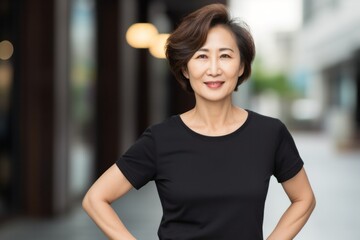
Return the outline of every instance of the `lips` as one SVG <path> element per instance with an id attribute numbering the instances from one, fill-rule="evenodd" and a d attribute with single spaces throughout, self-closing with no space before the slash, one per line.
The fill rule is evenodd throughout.
<path id="1" fill-rule="evenodd" d="M 209 81 L 204 83 L 210 88 L 215 89 L 221 87 L 223 85 L 224 81 Z"/>

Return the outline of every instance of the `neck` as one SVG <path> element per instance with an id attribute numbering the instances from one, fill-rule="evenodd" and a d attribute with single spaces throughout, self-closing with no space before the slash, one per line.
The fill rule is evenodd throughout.
<path id="1" fill-rule="evenodd" d="M 204 135 L 213 136 L 220 136 L 228 134 L 235 131 L 237 129 L 246 121 L 247 117 L 247 112 L 244 110 L 233 105 L 230 97 L 230 100 L 219 101 L 215 102 L 198 100 L 197 98 L 195 107 L 191 110 L 181 115 L 182 120 L 184 121 L 186 125 L 194 131 Z"/>
<path id="2" fill-rule="evenodd" d="M 197 122 L 205 125 L 215 129 L 222 127 L 236 120 L 236 113 L 240 110 L 232 104 L 231 97 L 227 100 L 218 102 L 210 102 L 208 101 L 204 102 L 200 100 L 196 104 L 194 108 L 191 112 L 192 118 L 197 120 Z"/>

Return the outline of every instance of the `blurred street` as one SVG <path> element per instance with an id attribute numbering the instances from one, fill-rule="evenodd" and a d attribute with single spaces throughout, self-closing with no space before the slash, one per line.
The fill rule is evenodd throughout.
<path id="1" fill-rule="evenodd" d="M 147 127 L 170 116 L 188 111 L 196 104 L 194 95 L 181 90 L 171 71 L 165 55 L 165 41 L 184 16 L 207 4 L 222 3 L 228 7 L 230 15 L 240 23 L 248 26 L 254 39 L 256 52 L 250 77 L 233 96 L 234 105 L 282 120 L 293 134 L 317 199 L 317 206 L 308 223 L 296 239 L 309 240 L 360 240 L 360 105 L 360 13 L 360 1 L 354 0 L 240 0 L 167 1 L 163 0 L 116 0 L 110 1 L 90 0 L 0 0 L 0 240 L 32 239 L 36 240 L 107 239 L 81 208 L 81 199 L 91 184 L 128 149 Z M 133 190 L 113 205 L 125 224 L 137 239 L 155 240 L 162 213 L 155 183 L 149 183 L 139 191 Z M 264 223 L 264 237 L 268 236 L 290 203 L 280 184 L 272 177 L 265 208 Z"/>
<path id="2" fill-rule="evenodd" d="M 356 184 L 360 183 L 360 150 L 336 151 L 333 145 L 325 134 L 295 132 L 294 137 L 300 152 L 305 162 L 305 166 L 317 198 L 317 206 L 308 223 L 296 239 L 305 240 L 317 240 L 321 239 L 332 240 L 344 239 L 349 240 L 360 239 L 360 187 Z M 45 220 L 23 219 L 13 220 L 0 227 L 0 239 L 7 240 L 34 239 L 38 240 L 61 239 L 73 240 L 86 239 L 106 239 L 81 209 L 80 204 L 68 214 L 57 219 Z M 161 208 L 155 186 L 152 182 L 139 191 L 133 190 L 114 205 L 117 211 L 131 232 L 139 239 L 153 240 L 157 239 L 157 230 L 161 215 Z M 264 234 L 266 237 L 276 223 L 278 219 L 289 203 L 280 185 L 272 178 L 265 210 L 264 229 Z"/>

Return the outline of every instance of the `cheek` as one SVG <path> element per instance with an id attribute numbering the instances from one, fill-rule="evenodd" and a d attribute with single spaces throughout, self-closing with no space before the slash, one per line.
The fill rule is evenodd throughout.
<path id="1" fill-rule="evenodd" d="M 238 64 L 231 64 L 233 65 L 228 65 L 226 68 L 226 72 L 228 77 L 231 78 L 236 78 L 236 79 L 238 78 L 240 73 L 241 73 L 241 68 L 239 68 Z"/>
<path id="2" fill-rule="evenodd" d="M 242 75 L 244 69 L 243 64 L 242 65 L 239 61 L 236 65 L 237 66 L 233 69 L 236 69 L 235 73 L 233 74 L 235 74 L 237 78 Z"/>
<path id="3" fill-rule="evenodd" d="M 194 79 L 201 78 L 206 71 L 206 67 L 205 69 L 204 64 L 193 64 L 189 66 L 188 67 L 188 75 L 190 79 Z"/>

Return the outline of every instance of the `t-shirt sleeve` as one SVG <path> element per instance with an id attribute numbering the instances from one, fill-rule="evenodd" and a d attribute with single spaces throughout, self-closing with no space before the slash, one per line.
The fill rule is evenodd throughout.
<path id="1" fill-rule="evenodd" d="M 134 144 L 116 161 L 116 164 L 124 175 L 133 186 L 134 188 L 139 189 L 143 186 L 148 182 L 154 179 L 156 172 L 156 149 L 154 139 L 150 128 L 147 128 L 144 132 Z"/>
<path id="2" fill-rule="evenodd" d="M 300 156 L 292 136 L 286 127 L 282 122 L 281 125 L 278 144 L 275 159 L 275 164 L 274 175 L 279 183 L 284 182 L 290 179 L 296 175 L 302 168 L 304 164 Z"/>

